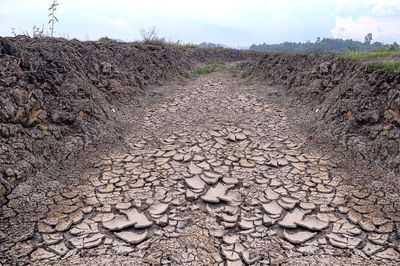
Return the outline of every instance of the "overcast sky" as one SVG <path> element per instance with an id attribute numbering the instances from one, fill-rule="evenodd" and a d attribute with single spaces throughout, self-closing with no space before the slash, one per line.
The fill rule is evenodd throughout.
<path id="1" fill-rule="evenodd" d="M 191 1 L 185 0 L 142 0 L 138 1 L 108 0 L 60 0 L 56 15 L 60 21 L 55 25 L 56 36 L 86 40 L 96 40 L 104 35 L 128 41 L 140 39 L 140 29 L 148 29 L 155 26 L 159 36 L 175 42 L 180 40 L 186 43 L 214 42 L 227 44 L 233 47 L 250 45 L 254 43 L 278 43 L 286 41 L 304 42 L 309 40 L 313 42 L 319 37 L 323 37 L 362 40 L 367 33 L 372 32 L 374 40 L 387 43 L 400 42 L 400 0 L 249 0 L 245 1 L 231 0 L 222 1 L 214 0 Z M 11 36 L 12 27 L 18 35 L 24 30 L 32 31 L 32 25 L 44 26 L 48 30 L 48 8 L 53 0 L 0 0 L 0 36 Z"/>

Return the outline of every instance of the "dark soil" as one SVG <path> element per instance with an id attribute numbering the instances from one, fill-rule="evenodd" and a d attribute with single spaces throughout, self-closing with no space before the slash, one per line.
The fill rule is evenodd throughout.
<path id="1" fill-rule="evenodd" d="M 120 110 L 135 103 L 138 95 L 146 91 L 147 87 L 169 81 L 189 77 L 188 73 L 197 65 L 215 62 L 228 62 L 253 59 L 242 65 L 245 77 L 264 81 L 271 85 L 282 85 L 288 93 L 306 108 L 307 128 L 312 135 L 343 144 L 350 150 L 357 151 L 362 157 L 400 174 L 400 75 L 380 72 L 371 72 L 361 63 L 340 60 L 333 56 L 284 54 L 270 54 L 262 55 L 226 49 L 185 49 L 145 45 L 137 43 L 105 43 L 49 38 L 33 39 L 26 37 L 0 38 L 0 205 L 6 201 L 5 197 L 15 186 L 29 175 L 34 175 L 62 165 L 82 163 L 80 151 L 92 152 L 96 150 L 96 143 L 104 143 L 111 135 L 115 140 L 122 131 L 119 114 Z"/>
<path id="2" fill-rule="evenodd" d="M 308 130 L 312 135 L 321 137 L 327 141 L 332 140 L 343 144 L 350 150 L 357 152 L 364 158 L 384 167 L 388 170 L 400 175 L 400 74 L 369 71 L 362 62 L 356 62 L 341 60 L 334 56 L 282 54 L 268 54 L 260 57 L 257 61 L 241 65 L 245 72 L 244 76 L 252 79 L 263 80 L 271 85 L 282 85 L 287 92 L 308 109 L 304 119 L 312 120 L 312 123 L 307 122 Z"/>
<path id="3" fill-rule="evenodd" d="M 224 62 L 242 60 L 255 55 L 227 49 L 186 49 L 170 48 L 132 43 L 115 43 L 83 42 L 72 40 L 49 38 L 33 39 L 23 36 L 14 38 L 0 38 L 0 199 L 0 205 L 5 202 L 5 196 L 21 181 L 26 177 L 69 158 L 81 150 L 88 150 L 91 144 L 110 135 L 116 134 L 120 129 L 117 124 L 109 124 L 105 122 L 115 120 L 118 110 L 117 105 L 132 104 L 140 93 L 149 85 L 187 76 L 189 71 L 196 65 L 214 62 Z"/>

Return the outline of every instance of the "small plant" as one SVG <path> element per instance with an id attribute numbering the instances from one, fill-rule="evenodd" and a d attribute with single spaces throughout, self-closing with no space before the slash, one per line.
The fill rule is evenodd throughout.
<path id="1" fill-rule="evenodd" d="M 166 45 L 166 41 L 165 38 L 161 37 L 158 37 L 155 27 L 152 27 L 147 31 L 143 29 L 140 32 L 142 39 L 142 43 L 146 44 L 155 45 L 159 45 L 161 46 Z"/>
<path id="2" fill-rule="evenodd" d="M 33 33 L 32 37 L 35 38 L 40 38 L 45 36 L 44 31 L 44 27 L 42 24 L 42 28 L 40 28 L 35 25 L 33 27 L 32 35 Z"/>
<path id="3" fill-rule="evenodd" d="M 11 29 L 11 32 L 14 36 L 15 38 L 17 35 L 15 31 L 15 29 L 13 26 Z"/>
<path id="4" fill-rule="evenodd" d="M 101 37 L 99 40 L 99 42 L 108 43 L 114 42 L 114 40 L 113 40 L 107 36 L 103 36 L 105 37 Z"/>
<path id="5" fill-rule="evenodd" d="M 50 19 L 48 23 L 49 23 L 50 31 L 50 37 L 53 37 L 54 30 L 54 26 L 55 22 L 58 22 L 58 20 L 56 16 L 55 17 L 55 12 L 59 3 L 58 4 L 57 0 L 53 0 L 53 2 L 49 8 L 50 13 L 49 14 Z"/>

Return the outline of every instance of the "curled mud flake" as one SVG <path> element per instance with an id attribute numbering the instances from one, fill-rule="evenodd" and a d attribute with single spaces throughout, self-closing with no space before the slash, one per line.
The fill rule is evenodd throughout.
<path id="1" fill-rule="evenodd" d="M 264 204 L 262 206 L 265 212 L 272 215 L 280 215 L 282 213 L 283 209 L 276 201 L 271 201 L 270 203 Z"/>
<path id="2" fill-rule="evenodd" d="M 301 220 L 302 222 L 304 216 L 307 212 L 304 211 L 300 209 L 296 208 L 291 212 L 287 213 L 283 219 L 284 220 L 279 221 L 278 224 L 283 227 L 288 228 L 295 228 L 297 227 L 297 223 L 301 223 Z"/>
<path id="3" fill-rule="evenodd" d="M 314 210 L 316 207 L 314 203 L 308 202 L 301 202 L 299 206 L 304 210 Z"/>
<path id="4" fill-rule="evenodd" d="M 384 250 L 384 247 L 380 245 L 377 245 L 373 243 L 369 242 L 368 241 L 362 250 L 366 255 L 371 256 L 378 252 L 379 252 Z"/>
<path id="5" fill-rule="evenodd" d="M 287 240 L 292 243 L 295 244 L 300 244 L 306 242 L 318 234 L 315 232 L 303 231 L 299 231 L 294 233 L 290 233 L 286 230 L 284 230 L 283 234 L 286 239 Z"/>
<path id="6" fill-rule="evenodd" d="M 201 174 L 203 170 L 195 164 L 193 163 L 192 162 L 189 166 L 189 173 L 193 175 L 197 175 Z"/>
<path id="7" fill-rule="evenodd" d="M 362 239 L 343 234 L 341 235 L 331 233 L 326 236 L 328 239 L 330 244 L 333 246 L 341 248 L 356 248 L 362 241 Z"/>
<path id="8" fill-rule="evenodd" d="M 389 248 L 384 251 L 379 252 L 374 255 L 379 258 L 386 259 L 393 261 L 400 261 L 400 253 L 392 248 Z"/>
<path id="9" fill-rule="evenodd" d="M 294 222 L 298 225 L 306 228 L 313 231 L 319 231 L 324 229 L 328 227 L 329 226 L 329 222 L 325 222 L 320 220 L 316 217 L 314 216 L 308 216 L 306 217 L 300 221 L 298 221 Z"/>
<path id="10" fill-rule="evenodd" d="M 133 226 L 138 229 L 150 227 L 153 223 L 153 222 L 148 219 L 143 213 L 139 213 L 135 208 L 133 209 L 120 211 L 126 215 L 127 216 L 116 216 L 112 219 L 108 221 L 103 222 L 103 226 L 107 229 L 114 231 L 120 230 L 128 227 Z"/>
<path id="11" fill-rule="evenodd" d="M 267 199 L 270 200 L 276 200 L 280 198 L 278 197 L 280 197 L 278 193 L 277 193 L 269 187 L 268 187 L 266 191 L 264 191 L 265 194 Z"/>
<path id="12" fill-rule="evenodd" d="M 164 213 L 165 213 L 169 206 L 169 204 L 159 203 L 157 204 L 152 205 L 149 209 L 149 213 L 154 216 L 155 215 L 160 215 Z"/>
<path id="13" fill-rule="evenodd" d="M 255 165 L 255 163 L 249 160 L 245 159 L 241 159 L 239 162 L 240 166 L 246 168 L 253 168 Z"/>
<path id="14" fill-rule="evenodd" d="M 40 260 L 53 258 L 57 256 L 55 253 L 48 251 L 42 248 L 38 248 L 38 249 L 34 251 L 31 255 L 31 259 L 34 261 Z"/>
<path id="15" fill-rule="evenodd" d="M 63 256 L 69 252 L 69 250 L 66 246 L 64 242 L 61 242 L 61 243 L 49 246 L 48 249 L 57 254 L 60 256 Z"/>
<path id="16" fill-rule="evenodd" d="M 205 188 L 206 184 L 200 177 L 196 175 L 197 176 L 195 176 L 191 178 L 186 178 L 185 181 L 186 185 L 190 188 L 196 190 L 203 190 Z"/>
<path id="17" fill-rule="evenodd" d="M 235 140 L 240 141 L 246 140 L 247 138 L 247 137 L 244 133 L 240 132 L 242 133 L 236 133 L 235 136 Z"/>
<path id="18" fill-rule="evenodd" d="M 219 203 L 221 199 L 226 193 L 228 189 L 229 188 L 225 185 L 221 183 L 217 183 L 217 185 L 209 188 L 205 195 L 201 196 L 201 199 L 204 201 L 211 203 Z"/>

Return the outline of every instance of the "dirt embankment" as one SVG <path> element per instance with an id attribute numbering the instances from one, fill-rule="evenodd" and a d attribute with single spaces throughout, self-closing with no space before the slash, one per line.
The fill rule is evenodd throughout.
<path id="1" fill-rule="evenodd" d="M 83 149 L 88 149 L 91 143 L 118 129 L 106 128 L 105 121 L 114 120 L 116 110 L 114 106 L 122 103 L 131 104 L 147 85 L 186 75 L 193 66 L 202 63 L 234 61 L 246 59 L 249 55 L 235 50 L 191 49 L 166 48 L 135 43 L 113 43 L 109 44 L 49 38 L 35 39 L 24 37 L 0 38 L 0 206 L 5 200 L 5 195 L 28 175 L 32 175 L 46 167 L 49 163 L 68 158 L 71 154 Z"/>
<path id="2" fill-rule="evenodd" d="M 276 54 L 268 54 L 261 57 L 256 61 L 243 66 L 245 70 L 244 76 L 254 79 L 261 79 L 272 85 L 282 85 L 290 95 L 306 105 L 308 109 L 307 116 L 313 122 L 309 130 L 320 136 L 326 136 L 344 144 L 350 149 L 359 153 L 365 158 L 378 163 L 388 169 L 393 170 L 396 174 L 400 174 L 400 74 L 368 71 L 363 63 L 345 61 L 332 56 Z"/>

